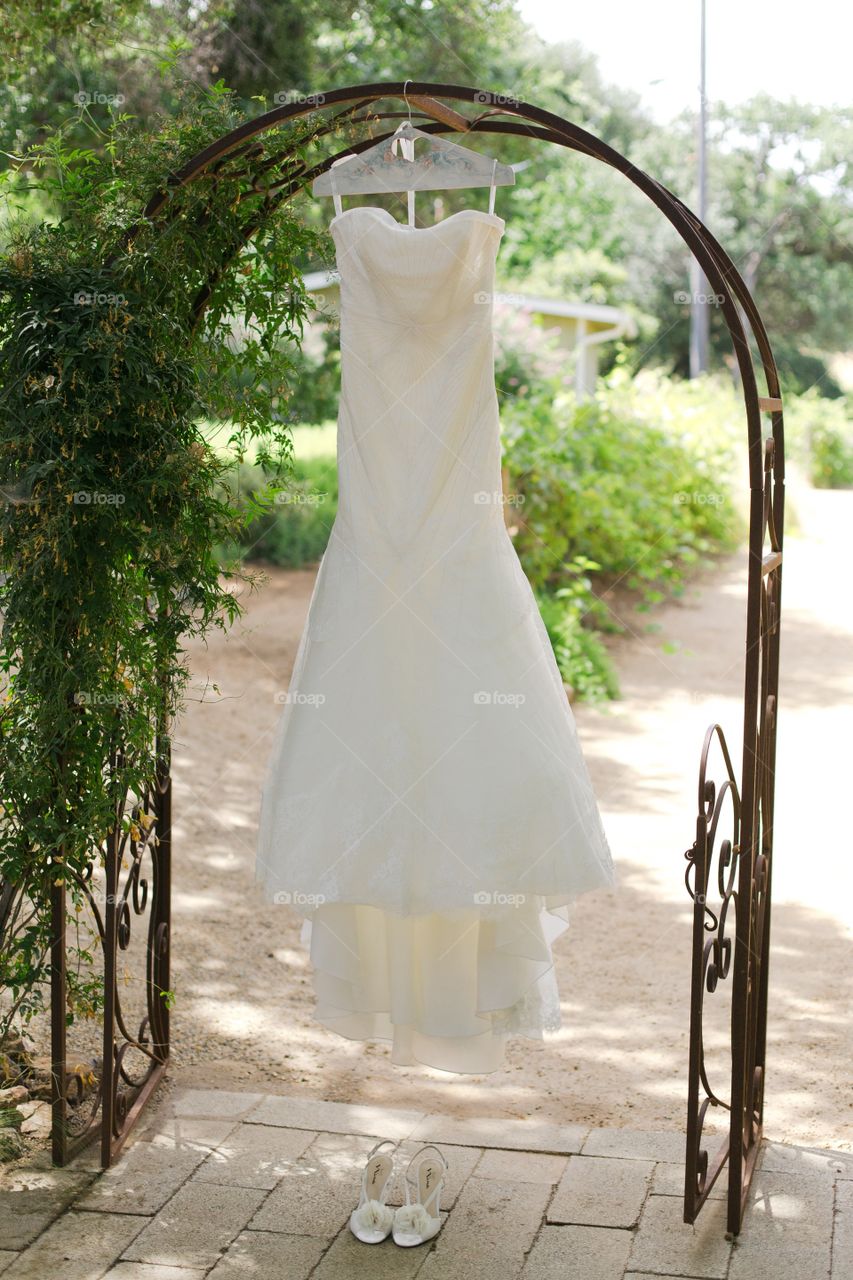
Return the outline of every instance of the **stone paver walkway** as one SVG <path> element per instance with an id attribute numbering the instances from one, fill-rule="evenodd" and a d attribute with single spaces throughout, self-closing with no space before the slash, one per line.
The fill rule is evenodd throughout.
<path id="1" fill-rule="evenodd" d="M 363 1276 L 376 1280 L 624 1280 L 662 1276 L 716 1280 L 847 1280 L 853 1275 L 853 1154 L 766 1144 L 754 1181 L 747 1223 L 737 1241 L 725 1239 L 725 1183 L 716 1186 L 695 1227 L 682 1223 L 683 1140 L 679 1133 L 547 1124 L 533 1120 L 454 1120 L 437 1115 L 252 1093 L 177 1088 L 144 1118 L 115 1167 L 102 1172 L 93 1146 L 68 1169 L 53 1170 L 46 1152 L 31 1166 L 10 1171 L 0 1185 L 0 1272 L 5 1280 L 339 1280 Z M 438 1143 L 450 1167 L 442 1232 L 429 1245 L 413 1249 L 357 1243 L 347 1229 L 366 1153 L 379 1136 L 401 1140 L 404 1160 L 425 1141 Z"/>

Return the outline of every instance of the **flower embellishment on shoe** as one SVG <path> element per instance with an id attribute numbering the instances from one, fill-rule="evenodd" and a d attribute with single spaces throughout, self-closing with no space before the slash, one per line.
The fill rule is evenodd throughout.
<path id="1" fill-rule="evenodd" d="M 394 1168 L 393 1155 L 398 1145 L 390 1140 L 383 1140 L 375 1145 L 368 1155 L 362 1176 L 361 1191 L 358 1205 L 350 1216 L 349 1225 L 352 1232 L 361 1242 L 372 1244 L 380 1243 L 388 1237 L 393 1227 L 394 1211 L 385 1203 L 393 1182 Z"/>
<path id="2" fill-rule="evenodd" d="M 421 1203 L 404 1205 L 398 1209 L 394 1215 L 394 1227 L 397 1233 L 408 1235 L 416 1234 L 423 1238 L 427 1238 L 433 1228 L 434 1220 Z"/>
<path id="3" fill-rule="evenodd" d="M 351 1225 L 356 1235 L 363 1239 L 365 1235 L 374 1235 L 379 1232 L 380 1239 L 385 1239 L 391 1232 L 394 1216 L 394 1212 L 392 1208 L 375 1200 L 369 1201 L 354 1211 L 351 1216 Z"/>
<path id="4" fill-rule="evenodd" d="M 393 1223 L 393 1240 L 403 1247 L 417 1246 L 433 1238 L 441 1228 L 440 1207 L 440 1193 L 444 1186 L 447 1165 L 441 1152 L 435 1147 L 426 1146 L 416 1153 L 409 1165 L 404 1183 L 406 1203 L 395 1211 Z M 413 1200 L 410 1194 L 410 1173 L 416 1163 L 416 1178 L 412 1183 L 417 1197 Z"/>

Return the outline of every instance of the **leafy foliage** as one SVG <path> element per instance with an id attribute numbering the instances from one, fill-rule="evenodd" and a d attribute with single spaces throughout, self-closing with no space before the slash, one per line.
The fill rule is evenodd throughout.
<path id="1" fill-rule="evenodd" d="M 825 399 L 812 390 L 791 403 L 786 421 L 786 431 L 793 444 L 795 455 L 807 471 L 811 483 L 818 488 L 853 488 L 853 414 L 849 396 L 842 399 Z"/>
<path id="2" fill-rule="evenodd" d="M 554 397 L 542 393 L 518 404 L 513 414 L 504 413 L 506 443 L 505 458 L 514 491 L 524 497 L 515 544 L 529 577 L 541 588 L 563 588 L 574 556 L 583 555 L 605 567 L 608 574 L 638 591 L 646 604 L 661 599 L 661 588 L 680 590 L 686 567 L 697 562 L 701 554 L 732 543 L 733 510 L 728 490 L 694 454 L 660 428 L 636 421 L 617 409 L 606 392 L 578 404 L 566 390 Z"/>
<path id="3" fill-rule="evenodd" d="M 627 629 L 610 604 L 613 586 L 620 585 L 635 596 L 634 609 L 642 613 L 669 595 L 681 594 L 688 571 L 703 555 L 734 547 L 742 530 L 729 494 L 730 476 L 719 467 L 726 446 L 707 458 L 682 435 L 678 413 L 672 425 L 652 425 L 633 409 L 619 372 L 591 400 L 579 402 L 561 385 L 543 386 L 503 407 L 504 461 L 517 514 L 514 542 L 527 576 L 535 590 L 561 673 L 581 697 L 598 700 L 618 695 L 617 679 L 599 634 Z"/>
<path id="4" fill-rule="evenodd" d="M 262 507 L 251 495 L 232 494 L 224 483 L 229 463 L 206 443 L 198 418 L 227 415 L 232 424 L 229 446 L 238 458 L 250 443 L 279 480 L 287 476 L 290 448 L 286 406 L 292 362 L 286 347 L 298 343 L 308 303 L 301 286 L 302 260 L 320 242 L 235 165 L 171 193 L 160 224 L 140 217 L 146 200 L 180 161 L 225 133 L 235 122 L 232 99 L 220 90 L 196 98 L 151 136 L 118 119 L 102 155 L 69 147 L 61 133 L 29 152 L 22 167 L 55 211 L 55 223 L 17 224 L 0 266 L 0 484 L 6 501 L 0 519 L 3 702 L 0 708 L 0 778 L 4 807 L 0 824 L 0 986 L 12 995 L 11 1013 L 28 1016 L 40 1006 L 39 983 L 47 976 L 50 883 L 65 880 L 73 902 L 117 815 L 124 828 L 151 816 L 125 810 L 128 796 L 140 796 L 157 767 L 155 733 L 165 740 L 186 688 L 183 638 L 228 625 L 239 609 L 213 552 Z M 86 969 L 80 983 L 71 983 L 68 1016 L 91 1012 L 100 992 Z M 250 248 L 241 249 L 248 202 L 258 229 Z M 194 303 L 209 288 L 208 304 L 199 321 Z M 309 122 L 291 140 L 298 150 L 312 129 Z"/>
<path id="5" fill-rule="evenodd" d="M 260 513 L 240 532 L 238 545 L 234 549 L 246 560 L 261 560 L 295 569 L 317 563 L 325 550 L 337 507 L 338 489 L 337 463 L 335 457 L 319 457 L 305 460 L 294 459 L 292 479 L 286 490 L 278 490 L 274 509 Z M 243 491 L 264 492 L 268 480 L 259 468 L 242 467 L 236 480 Z"/>
<path id="6" fill-rule="evenodd" d="M 552 593 L 537 593 L 537 604 L 553 649 L 558 668 L 565 682 L 571 685 L 577 696 L 584 701 L 599 702 L 619 697 L 619 687 L 617 674 L 599 634 L 583 622 L 589 612 L 590 601 L 594 599 L 593 583 L 587 571 L 601 569 L 600 565 L 583 557 L 576 557 L 566 570 L 574 576 L 571 584 Z"/>

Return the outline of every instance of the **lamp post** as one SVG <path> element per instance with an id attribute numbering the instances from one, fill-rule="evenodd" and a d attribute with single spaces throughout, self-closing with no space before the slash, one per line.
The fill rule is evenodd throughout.
<path id="1" fill-rule="evenodd" d="M 691 261 L 690 377 L 694 377 L 708 370 L 709 333 L 708 284 L 703 271 L 694 256 Z M 707 206 L 706 162 L 706 137 L 707 129 L 706 106 L 706 11 L 705 0 L 700 0 L 700 98 L 697 145 L 698 159 L 698 173 L 697 214 L 702 223 L 706 224 Z"/>

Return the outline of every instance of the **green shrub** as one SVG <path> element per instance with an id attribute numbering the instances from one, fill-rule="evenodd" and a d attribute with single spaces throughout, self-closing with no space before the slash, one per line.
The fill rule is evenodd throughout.
<path id="1" fill-rule="evenodd" d="M 814 389 L 790 402 L 786 418 L 786 434 L 792 434 L 800 447 L 795 452 L 795 456 L 801 456 L 810 481 L 816 488 L 844 488 L 853 486 L 853 407 L 850 396 L 828 400 Z"/>
<path id="2" fill-rule="evenodd" d="M 645 611 L 669 595 L 681 595 L 688 570 L 704 555 L 734 547 L 744 531 L 730 495 L 730 478 L 736 452 L 724 429 L 711 446 L 707 430 L 698 433 L 702 446 L 692 439 L 690 417 L 707 417 L 708 406 L 693 388 L 679 412 L 660 408 L 655 421 L 644 419 L 631 402 L 637 390 L 617 371 L 593 399 L 579 403 L 562 385 L 542 386 L 503 410 L 504 461 L 519 514 L 513 541 L 537 599 L 562 678 L 574 687 L 579 698 L 598 701 L 619 696 L 617 678 L 600 633 L 626 631 L 602 597 L 606 587 L 619 584 L 637 592 L 636 610 Z M 649 419 L 655 417 L 647 400 L 643 408 Z"/>
<path id="3" fill-rule="evenodd" d="M 322 327 L 316 326 L 312 331 L 313 341 L 291 356 L 294 369 L 294 387 L 288 402 L 290 421 L 312 424 L 336 417 L 340 390 L 340 333 L 338 325 L 330 322 Z"/>
<path id="4" fill-rule="evenodd" d="M 825 424 L 818 424 L 812 432 L 811 481 L 816 488 L 846 488 L 853 487 L 853 437 L 849 431 L 846 436 Z"/>
<path id="5" fill-rule="evenodd" d="M 584 615 L 588 613 L 591 601 L 597 603 L 590 582 L 583 569 L 599 569 L 597 564 L 578 556 L 571 567 L 578 574 L 572 584 L 553 593 L 535 593 L 540 613 L 552 646 L 559 671 L 564 681 L 573 687 L 578 698 L 586 701 L 599 702 L 619 697 L 619 687 L 616 673 L 603 642 L 593 629 L 583 626 Z"/>
<path id="6" fill-rule="evenodd" d="M 286 487 L 275 493 L 271 490 L 267 476 L 260 468 L 244 465 L 231 480 L 232 487 L 238 483 L 243 497 L 252 496 L 258 505 L 265 508 L 246 526 L 237 544 L 229 548 L 219 548 L 224 558 L 229 551 L 247 560 L 261 560 L 289 568 L 299 568 L 319 561 L 325 549 L 337 507 L 337 467 L 335 457 L 314 457 L 294 460 L 292 477 Z"/>
<path id="7" fill-rule="evenodd" d="M 663 589 L 678 593 L 682 588 L 686 569 L 706 553 L 735 546 L 741 530 L 727 487 L 722 486 L 716 470 L 663 429 L 616 412 L 606 388 L 597 398 L 579 403 L 563 389 L 554 399 L 545 393 L 515 404 L 505 419 L 505 460 L 513 491 L 523 499 L 515 544 L 527 574 L 537 591 L 555 591 L 570 584 L 572 560 L 582 555 L 600 564 L 603 573 L 638 591 L 647 607 L 663 598 Z"/>

